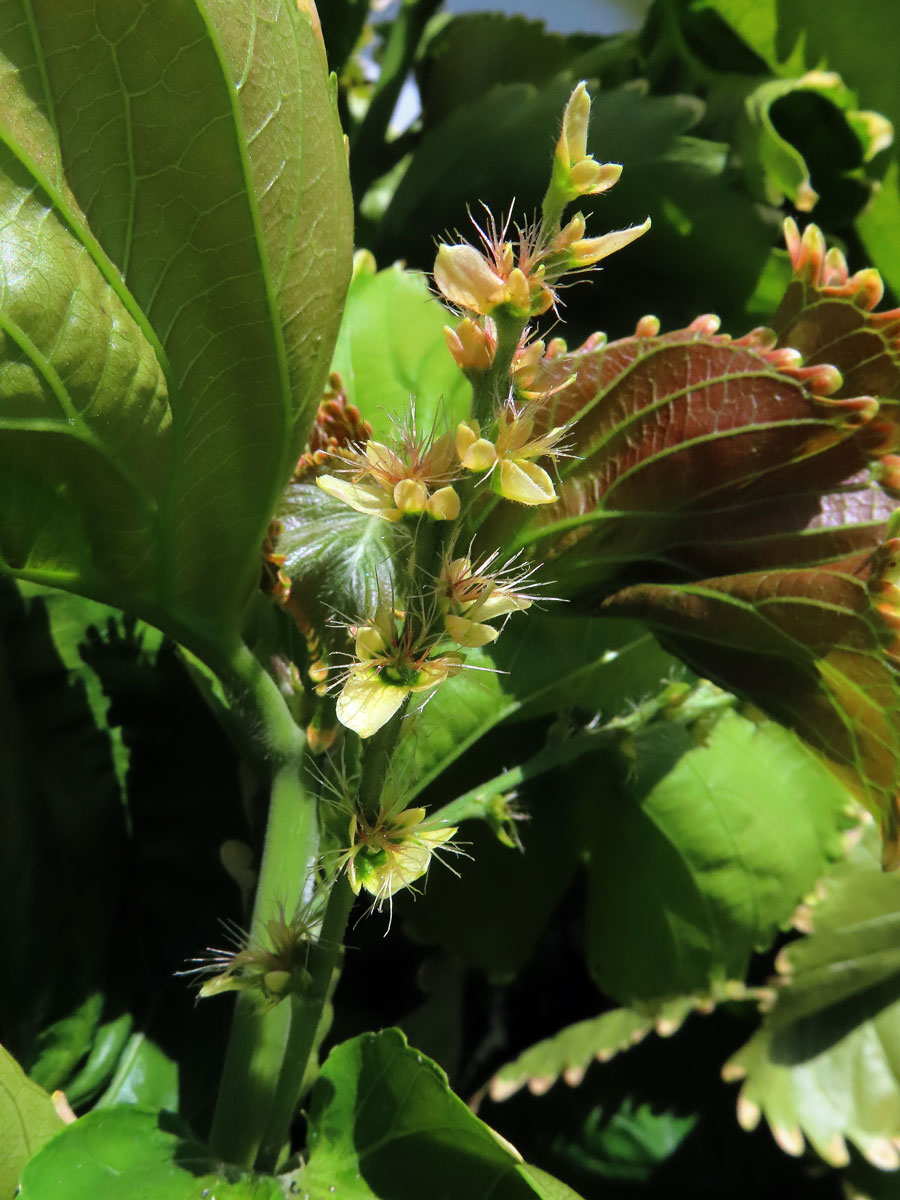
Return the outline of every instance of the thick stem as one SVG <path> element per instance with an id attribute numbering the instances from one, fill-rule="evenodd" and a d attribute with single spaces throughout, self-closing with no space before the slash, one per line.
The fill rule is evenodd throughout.
<path id="1" fill-rule="evenodd" d="M 305 740 L 295 724 L 276 684 L 248 650 L 241 645 L 229 658 L 222 673 L 237 710 L 263 743 L 264 756 L 270 765 L 272 782 L 266 835 L 251 927 L 251 938 L 259 938 L 268 921 L 286 911 L 290 917 L 312 875 L 318 848 L 319 832 L 315 798 L 306 793 L 302 778 Z M 238 998 L 210 1139 L 213 1149 L 227 1161 L 252 1166 L 269 1126 L 290 1041 L 291 1011 L 287 1003 L 263 1009 L 251 995 L 243 994 Z"/>
<path id="2" fill-rule="evenodd" d="M 284 1150 L 293 1116 L 313 1080 L 312 1064 L 329 1022 L 326 1010 L 339 970 L 346 924 L 355 897 L 346 879 L 342 877 L 335 880 L 332 886 L 321 930 L 309 962 L 311 980 L 302 995 L 290 997 L 290 1004 L 281 1005 L 289 1012 L 286 1034 L 284 1064 L 270 1110 L 269 1125 L 258 1152 L 256 1163 L 261 1170 L 275 1171 Z"/>

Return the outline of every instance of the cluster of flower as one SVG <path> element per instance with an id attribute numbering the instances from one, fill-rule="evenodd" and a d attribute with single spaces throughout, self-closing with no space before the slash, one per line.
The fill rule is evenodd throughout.
<path id="1" fill-rule="evenodd" d="M 579 83 L 568 102 L 540 219 L 517 233 L 515 242 L 489 218 L 480 249 L 466 243 L 439 246 L 434 272 L 435 287 L 462 319 L 445 331 L 448 349 L 473 386 L 473 414 L 454 430 L 421 436 L 413 417 L 392 446 L 370 439 L 335 451 L 336 472 L 318 475 L 318 487 L 362 514 L 406 527 L 415 546 L 398 596 L 381 599 L 377 612 L 350 626 L 355 652 L 342 673 L 337 718 L 364 739 L 371 736 L 402 710 L 411 694 L 431 690 L 465 667 L 465 650 L 491 643 L 501 631 L 491 622 L 530 607 L 535 597 L 526 590 L 533 569 L 515 561 L 497 565 L 498 551 L 490 551 L 477 562 L 453 549 L 470 538 L 477 523 L 472 516 L 484 502 L 484 482 L 495 498 L 525 505 L 550 505 L 558 499 L 549 468 L 564 452 L 565 425 L 553 425 L 547 400 L 569 381 L 541 391 L 540 376 L 556 349 L 530 337 L 529 321 L 556 305 L 558 281 L 568 272 L 586 269 L 646 232 L 650 222 L 595 238 L 585 238 L 585 217 L 579 212 L 563 226 L 563 211 L 575 198 L 606 192 L 622 174 L 618 164 L 598 164 L 586 150 L 590 100 L 584 85 Z M 430 581 L 423 596 L 422 579 Z"/>

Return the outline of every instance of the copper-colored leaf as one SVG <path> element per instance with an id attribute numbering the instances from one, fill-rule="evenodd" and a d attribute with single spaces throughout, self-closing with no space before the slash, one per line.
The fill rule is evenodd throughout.
<path id="1" fill-rule="evenodd" d="M 794 221 L 785 221 L 785 235 L 793 269 L 793 279 L 772 322 L 781 345 L 798 349 L 808 364 L 830 363 L 841 371 L 844 383 L 836 395 L 847 396 L 863 392 L 879 397 L 882 411 L 873 429 L 881 437 L 872 446 L 882 452 L 895 450 L 900 442 L 900 309 L 874 312 L 885 291 L 879 272 L 872 267 L 850 274 L 845 258 L 837 248 L 826 251 L 825 240 L 817 225 L 808 225 L 801 236 Z M 887 463 L 888 471 L 897 466 L 891 455 Z"/>
<path id="2" fill-rule="evenodd" d="M 823 520 L 823 497 L 832 495 L 831 510 L 853 510 L 853 526 L 878 525 L 884 518 L 884 496 L 869 486 L 865 430 L 879 412 L 876 399 L 834 395 L 844 385 L 840 373 L 829 365 L 804 366 L 793 350 L 773 348 L 774 334 L 761 328 L 735 341 L 717 332 L 717 319 L 706 316 L 684 329 L 661 335 L 650 318 L 640 322 L 634 336 L 606 345 L 592 338 L 579 350 L 547 361 L 535 388 L 558 389 L 548 401 L 544 418 L 548 426 L 568 425 L 572 457 L 560 467 L 559 502 L 536 509 L 496 508 L 487 519 L 485 530 L 541 558 L 560 560 L 552 570 L 570 592 L 615 585 L 625 566 L 631 579 L 648 576 L 634 567 L 641 562 L 697 574 L 767 564 L 770 547 L 780 562 L 792 562 L 798 546 L 781 552 L 772 542 L 802 531 L 808 534 L 801 559 L 830 557 L 875 542 L 870 533 L 846 535 L 843 520 Z"/>

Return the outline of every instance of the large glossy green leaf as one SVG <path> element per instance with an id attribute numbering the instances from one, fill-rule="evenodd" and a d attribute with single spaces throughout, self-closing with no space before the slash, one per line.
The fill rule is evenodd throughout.
<path id="1" fill-rule="evenodd" d="M 175 632 L 206 642 L 232 637 L 257 574 L 256 548 L 306 431 L 325 373 L 349 266 L 349 198 L 343 148 L 326 81 L 324 58 L 309 19 L 285 0 L 260 0 L 247 8 L 220 3 L 113 4 L 25 5 L 9 0 L 0 8 L 0 38 L 6 93 L 0 139 L 0 198 L 7 230 L 0 318 L 3 340 L 0 379 L 0 556 L 7 571 L 130 607 Z"/>
<path id="2" fill-rule="evenodd" d="M 444 1072 L 408 1045 L 399 1030 L 387 1030 L 377 1034 L 366 1034 L 335 1047 L 323 1067 L 312 1094 L 309 1117 L 309 1159 L 298 1188 L 313 1200 L 327 1200 L 337 1192 L 348 1200 L 420 1200 L 424 1190 L 443 1200 L 465 1200 L 474 1195 L 504 1200 L 537 1196 L 547 1200 L 577 1199 L 569 1188 L 524 1164 L 517 1152 L 482 1123 L 450 1089 Z"/>
<path id="3" fill-rule="evenodd" d="M 759 1033 L 726 1064 L 725 1078 L 744 1078 L 738 1108 L 740 1123 L 750 1129 L 763 1113 L 777 1141 L 788 1153 L 801 1153 L 805 1137 L 825 1160 L 837 1166 L 847 1162 L 850 1142 L 877 1166 L 900 1167 L 900 965 L 895 944 L 900 901 L 900 880 L 879 872 L 877 838 L 871 828 L 852 856 L 824 877 L 822 894 L 806 913 L 809 936 L 788 946 L 778 959 L 781 987 Z"/>
<path id="4" fill-rule="evenodd" d="M 698 745 L 685 728 L 654 721 L 623 744 L 624 760 L 599 755 L 595 764 L 582 766 L 572 780 L 590 800 L 586 853 L 589 857 L 586 936 L 587 960 L 600 987 L 623 1003 L 706 991 L 744 976 L 754 950 L 766 947 L 829 862 L 840 854 L 839 828 L 845 823 L 846 791 L 791 733 L 771 723 L 758 724 L 730 711 L 704 735 L 700 725 Z"/>
<path id="5" fill-rule="evenodd" d="M 54 1108 L 50 1096 L 40 1087 L 28 1078 L 10 1054 L 0 1046 L 0 1144 L 2 1151 L 0 1158 L 0 1196 L 11 1197 L 14 1193 L 25 1165 L 43 1145 L 62 1129 L 63 1123 Z"/>
<path id="6" fill-rule="evenodd" d="M 223 1173 L 222 1166 L 206 1148 L 189 1136 L 184 1128 L 165 1115 L 127 1106 L 90 1112 L 55 1137 L 29 1163 L 22 1175 L 21 1200 L 146 1200 L 196 1200 L 204 1195 L 229 1200 L 281 1200 L 283 1193 L 276 1180 L 228 1169 Z"/>

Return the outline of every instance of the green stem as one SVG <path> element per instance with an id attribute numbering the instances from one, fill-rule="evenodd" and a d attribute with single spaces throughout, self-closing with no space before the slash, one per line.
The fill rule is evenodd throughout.
<path id="1" fill-rule="evenodd" d="M 603 724 L 593 724 L 569 736 L 552 736 L 541 750 L 526 762 L 501 774 L 461 795 L 429 816 L 429 825 L 454 826 L 467 819 L 484 819 L 494 824 L 504 815 L 498 811 L 497 797 L 513 791 L 530 780 L 593 751 L 612 734 L 633 733 L 659 717 L 674 723 L 689 724 L 735 706 L 736 697 L 705 681 L 692 688 L 687 684 L 673 683 L 655 696 Z"/>
<path id="2" fill-rule="evenodd" d="M 409 699 L 408 696 L 395 715 L 365 743 L 362 774 L 357 801 L 358 808 L 371 824 L 375 821 L 379 812 L 382 792 L 393 755 L 399 739 L 401 722 L 407 710 Z"/>
<path id="3" fill-rule="evenodd" d="M 476 787 L 429 815 L 429 826 L 454 826 L 467 819 L 482 819 L 494 822 L 497 817 L 496 798 L 513 791 L 531 779 L 594 750 L 608 732 L 606 727 L 599 726 L 566 738 L 559 738 L 549 742 L 528 761 L 513 768 Z"/>
<path id="4" fill-rule="evenodd" d="M 492 313 L 497 331 L 497 344 L 493 361 L 489 370 L 478 372 L 471 371 L 466 374 L 473 386 L 472 416 L 481 424 L 483 429 L 493 421 L 498 406 L 506 397 L 509 391 L 513 359 L 527 322 L 499 308 Z"/>
<path id="5" fill-rule="evenodd" d="M 310 957 L 309 967 L 311 980 L 302 995 L 290 997 L 290 1004 L 282 1005 L 289 1013 L 284 1064 L 270 1111 L 269 1125 L 255 1161 L 259 1169 L 274 1172 L 282 1157 L 292 1119 L 315 1076 L 314 1058 L 330 1022 L 326 1008 L 336 982 L 340 964 L 345 927 L 355 897 L 346 879 L 341 876 L 332 884 L 321 930 Z"/>
<path id="6" fill-rule="evenodd" d="M 222 678 L 233 698 L 234 707 L 262 742 L 262 753 L 271 770 L 271 792 L 265 841 L 250 934 L 258 938 L 269 920 L 278 917 L 283 909 L 291 915 L 314 869 L 319 837 L 316 800 L 305 792 L 302 779 L 305 739 L 296 726 L 276 684 L 243 644 L 223 663 Z M 226 1161 L 252 1166 L 268 1130 L 290 1041 L 291 1011 L 287 1003 L 264 1009 L 250 994 L 241 994 L 236 1006 L 210 1139 L 211 1145 Z"/>

